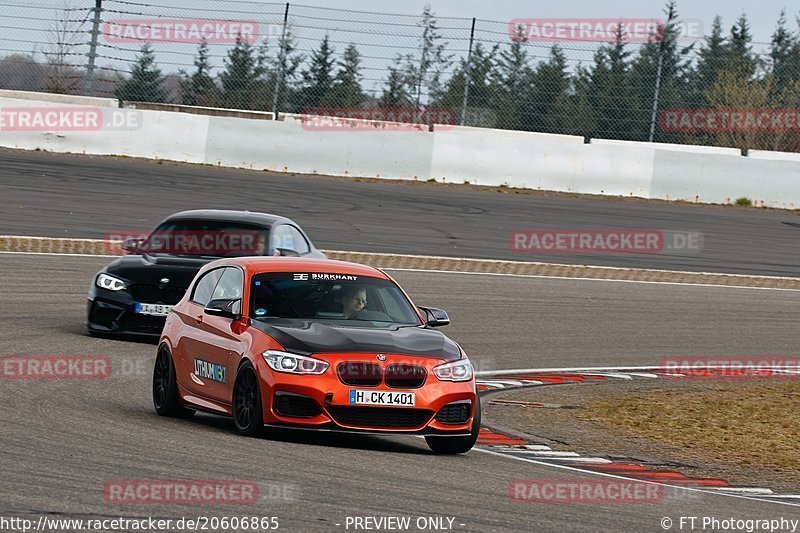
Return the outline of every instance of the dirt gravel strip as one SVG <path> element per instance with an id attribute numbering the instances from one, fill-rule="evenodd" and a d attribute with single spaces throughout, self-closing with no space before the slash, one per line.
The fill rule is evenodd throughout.
<path id="1" fill-rule="evenodd" d="M 332 259 L 354 262 L 387 269 L 421 270 L 506 275 L 591 279 L 640 282 L 671 283 L 800 290 L 800 278 L 780 277 L 643 269 L 637 269 L 498 260 L 341 251 L 323 251 Z M 105 240 L 19 236 L 0 236 L 0 252 L 73 254 L 88 255 L 122 255 L 120 243 Z"/>

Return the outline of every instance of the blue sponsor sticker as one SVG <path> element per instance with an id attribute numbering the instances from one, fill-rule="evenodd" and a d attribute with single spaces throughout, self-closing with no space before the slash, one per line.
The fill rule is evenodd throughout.
<path id="1" fill-rule="evenodd" d="M 227 370 L 225 366 L 197 359 L 194 360 L 195 368 L 195 375 L 199 377 L 220 383 L 226 383 L 227 374 Z"/>
<path id="2" fill-rule="evenodd" d="M 141 303 L 139 302 L 135 302 L 134 307 L 134 312 L 137 314 L 141 312 Z"/>

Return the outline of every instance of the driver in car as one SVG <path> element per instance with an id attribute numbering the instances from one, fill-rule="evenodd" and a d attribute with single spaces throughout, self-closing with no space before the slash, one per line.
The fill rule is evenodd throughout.
<path id="1" fill-rule="evenodd" d="M 364 309 L 367 303 L 367 293 L 366 288 L 352 285 L 343 288 L 342 300 L 344 319 L 352 319 L 360 312 Z"/>

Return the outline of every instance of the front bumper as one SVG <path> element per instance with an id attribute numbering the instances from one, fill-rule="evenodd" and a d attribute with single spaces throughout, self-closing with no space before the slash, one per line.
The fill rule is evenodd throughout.
<path id="1" fill-rule="evenodd" d="M 140 335 L 155 338 L 159 337 L 164 327 L 166 317 L 137 314 L 135 311 L 137 302 L 171 305 L 176 304 L 178 300 L 158 298 L 137 299 L 134 295 L 126 290 L 118 291 L 110 291 L 99 288 L 93 285 L 88 294 L 87 307 L 87 328 L 91 333 L 106 335 Z"/>
<path id="2" fill-rule="evenodd" d="M 440 381 L 432 373 L 433 368 L 446 361 L 427 358 L 387 355 L 387 360 L 378 364 L 384 371 L 387 366 L 400 363 L 424 367 L 428 371 L 423 385 L 416 388 L 389 387 L 384 381 L 374 386 L 349 385 L 342 382 L 335 371 L 340 362 L 367 361 L 375 362 L 375 354 L 336 354 L 316 357 L 328 361 L 330 365 L 325 374 L 318 376 L 293 375 L 272 371 L 262 358 L 256 362 L 261 384 L 264 419 L 265 425 L 310 429 L 387 434 L 406 434 L 458 436 L 470 434 L 477 398 L 474 380 L 460 383 Z M 389 407 L 354 405 L 350 403 L 350 389 L 398 392 L 414 392 L 416 398 L 414 407 Z M 443 409 L 452 404 L 459 405 L 467 418 L 460 422 L 454 417 L 439 416 Z"/>

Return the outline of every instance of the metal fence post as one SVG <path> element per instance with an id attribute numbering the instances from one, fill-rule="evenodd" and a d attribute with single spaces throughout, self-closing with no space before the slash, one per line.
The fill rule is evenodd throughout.
<path id="1" fill-rule="evenodd" d="M 95 77 L 94 73 L 95 69 L 97 53 L 98 37 L 100 30 L 102 4 L 102 0 L 96 0 L 95 5 L 91 39 L 88 63 L 86 72 L 86 76 L 84 86 L 84 96 L 91 96 L 93 92 Z"/>
<path id="2" fill-rule="evenodd" d="M 662 30 L 661 42 L 659 48 L 659 55 L 656 80 L 653 103 L 650 126 L 649 138 L 649 142 L 654 142 L 655 132 L 659 103 L 663 69 L 663 58 L 665 37 Z"/>
<path id="3" fill-rule="evenodd" d="M 286 35 L 290 5 L 287 1 L 285 9 L 283 24 L 278 63 L 278 71 L 273 96 L 273 100 L 272 111 L 276 120 L 278 119 L 278 107 L 280 88 L 283 82 L 284 68 L 283 69 L 286 55 Z"/>
<path id="4" fill-rule="evenodd" d="M 462 106 L 460 125 L 465 126 L 466 125 L 467 111 L 469 95 L 469 88 L 471 80 L 471 62 L 474 40 L 476 22 L 476 18 L 472 18 L 472 22 L 469 47 L 466 65 L 465 68 L 465 83 Z"/>

